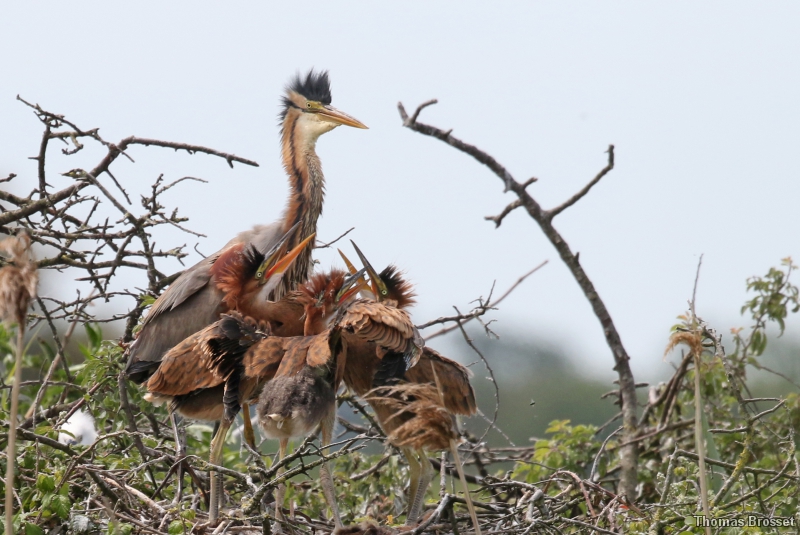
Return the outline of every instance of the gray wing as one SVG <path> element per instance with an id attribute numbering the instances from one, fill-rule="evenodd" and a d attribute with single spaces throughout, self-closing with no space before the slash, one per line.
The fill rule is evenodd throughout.
<path id="1" fill-rule="evenodd" d="M 211 278 L 210 269 L 216 259 L 231 244 L 227 244 L 225 248 L 202 260 L 182 273 L 155 302 L 142 322 L 143 328 L 164 313 L 173 310 L 209 284 Z"/>
<path id="2" fill-rule="evenodd" d="M 143 321 L 143 327 L 165 312 L 174 310 L 190 297 L 208 285 L 211 278 L 211 267 L 218 257 L 228 248 L 239 243 L 252 243 L 260 252 L 265 253 L 271 249 L 282 235 L 280 222 L 269 225 L 258 225 L 251 229 L 240 233 L 226 244 L 223 248 L 189 268 L 158 298 Z"/>
<path id="3" fill-rule="evenodd" d="M 165 353 L 184 339 L 217 320 L 225 308 L 222 302 L 223 295 L 211 282 L 211 267 L 220 254 L 233 245 L 240 243 L 250 243 L 260 251 L 268 252 L 282 236 L 282 226 L 280 221 L 269 225 L 259 225 L 249 230 L 240 233 L 226 244 L 222 249 L 204 259 L 184 272 L 156 301 L 143 321 L 141 329 L 135 341 L 130 347 L 126 374 L 133 382 L 142 383 L 154 372 Z"/>

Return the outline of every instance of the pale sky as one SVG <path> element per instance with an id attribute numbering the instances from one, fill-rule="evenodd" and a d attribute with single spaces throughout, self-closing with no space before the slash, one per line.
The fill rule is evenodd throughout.
<path id="1" fill-rule="evenodd" d="M 661 354 L 674 318 L 687 308 L 699 255 L 704 254 L 697 311 L 721 331 L 743 324 L 737 313 L 745 297 L 745 280 L 791 255 L 800 260 L 798 205 L 800 197 L 800 5 L 795 2 L 579 2 L 230 3 L 176 2 L 2 3 L 0 15 L 0 177 L 17 172 L 16 187 L 27 191 L 34 185 L 35 161 L 41 130 L 31 112 L 14 99 L 17 94 L 116 141 L 130 134 L 209 146 L 259 161 L 260 168 L 228 168 L 223 160 L 153 148 L 132 148 L 135 164 L 119 159 L 114 174 L 138 197 L 162 171 L 167 181 L 188 175 L 209 179 L 208 185 L 188 184 L 165 198 L 192 219 L 188 226 L 207 235 L 197 247 L 208 255 L 240 230 L 278 219 L 288 189 L 279 161 L 277 115 L 283 86 L 294 73 L 313 67 L 330 70 L 334 105 L 369 125 L 370 131 L 340 128 L 321 138 L 318 147 L 329 187 L 318 236 L 327 242 L 354 225 L 351 235 L 377 267 L 393 262 L 405 269 L 421 295 L 413 316 L 418 323 L 468 307 L 496 281 L 500 292 L 543 259 L 551 262 L 516 291 L 491 318 L 500 336 L 517 332 L 554 341 L 583 362 L 587 372 L 611 378 L 613 362 L 598 323 L 573 279 L 534 222 L 521 210 L 510 215 L 498 231 L 482 217 L 499 213 L 513 198 L 489 170 L 442 143 L 401 128 L 396 102 L 411 108 L 432 97 L 440 100 L 420 117 L 491 153 L 519 180 L 540 178 L 529 190 L 544 207 L 555 206 L 578 190 L 604 166 L 607 145 L 616 145 L 617 167 L 585 198 L 554 221 L 575 252 L 610 310 L 639 378 L 662 368 Z M 49 172 L 58 187 L 57 173 L 97 163 L 98 150 L 67 159 L 52 147 Z M 433 343 L 451 356 L 472 360 L 462 341 Z M 164 247 L 199 240 L 172 233 L 156 239 Z M 326 268 L 337 260 L 326 251 L 318 257 Z M 143 272 L 126 283 L 143 287 Z"/>

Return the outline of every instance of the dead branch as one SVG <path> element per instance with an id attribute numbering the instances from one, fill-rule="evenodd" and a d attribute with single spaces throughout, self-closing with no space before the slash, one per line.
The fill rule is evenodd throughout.
<path id="1" fill-rule="evenodd" d="M 478 298 L 478 305 L 470 312 L 466 314 L 439 318 L 416 326 L 421 330 L 434 325 L 452 322 L 461 322 L 462 325 L 485 314 L 487 312 L 494 309 L 523 282 L 531 275 L 546 265 L 550 261 L 546 260 L 524 274 L 513 284 L 496 300 L 491 300 L 491 293 L 485 304 L 482 298 Z M 425 337 L 428 341 L 458 328 L 458 325 L 453 325 L 435 332 Z"/>
<path id="2" fill-rule="evenodd" d="M 525 209 L 553 245 L 583 291 L 603 329 L 607 343 L 612 353 L 619 378 L 621 393 L 624 431 L 623 438 L 628 439 L 635 436 L 637 428 L 637 403 L 634 377 L 629 363 L 630 359 L 607 309 L 594 286 L 578 260 L 578 254 L 572 252 L 568 244 L 552 224 L 553 217 L 576 202 L 582 197 L 614 167 L 613 144 L 608 148 L 608 164 L 579 192 L 561 205 L 550 211 L 544 209 L 526 190 L 526 185 L 515 180 L 508 170 L 489 154 L 453 136 L 450 131 L 444 131 L 436 127 L 417 121 L 421 110 L 437 101 L 422 103 L 409 118 L 402 103 L 398 103 L 398 109 L 404 126 L 416 132 L 436 138 L 469 155 L 487 167 L 502 180 L 505 192 L 512 191 Z M 638 446 L 631 442 L 621 453 L 621 493 L 633 500 L 638 479 L 637 472 Z"/>

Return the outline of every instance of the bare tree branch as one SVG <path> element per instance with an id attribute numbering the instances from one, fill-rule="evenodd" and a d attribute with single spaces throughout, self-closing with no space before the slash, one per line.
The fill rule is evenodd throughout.
<path id="1" fill-rule="evenodd" d="M 506 206 L 500 214 L 496 216 L 485 216 L 484 219 L 491 221 L 495 223 L 496 228 L 500 226 L 504 218 L 514 210 L 522 205 L 519 199 L 517 199 L 512 202 Z"/>
<path id="2" fill-rule="evenodd" d="M 336 238 L 330 242 L 326 243 L 318 242 L 317 243 L 314 248 L 317 249 L 329 248 L 332 245 L 340 240 L 346 236 L 356 228 L 352 227 L 346 231 Z"/>
<path id="3" fill-rule="evenodd" d="M 552 225 L 552 217 L 500 163 L 495 158 L 478 148 L 452 136 L 450 131 L 445 131 L 433 126 L 421 123 L 417 120 L 420 110 L 436 101 L 430 101 L 419 107 L 413 116 L 409 118 L 402 103 L 398 103 L 398 109 L 404 126 L 416 132 L 436 138 L 471 156 L 486 166 L 503 181 L 505 191 L 512 191 L 529 214 L 553 245 L 579 285 L 590 304 L 603 329 L 607 343 L 612 353 L 619 378 L 622 402 L 623 422 L 623 439 L 629 439 L 635 436 L 637 428 L 637 402 L 634 376 L 629 363 L 630 359 L 607 309 L 591 281 L 579 263 L 578 254 L 572 252 L 568 244 Z M 621 491 L 630 501 L 634 499 L 636 486 L 638 482 L 637 470 L 638 448 L 633 442 L 621 451 L 622 475 L 620 485 Z M 601 172 L 586 187 L 569 201 L 575 202 L 609 171 Z M 613 165 L 613 150 L 609 154 L 609 164 Z"/>
<path id="4" fill-rule="evenodd" d="M 614 145 L 609 145 L 608 152 L 608 163 L 586 186 L 562 204 L 547 211 L 546 215 L 548 219 L 552 220 L 557 215 L 574 204 L 589 192 L 590 189 L 595 185 L 609 172 L 614 168 Z"/>
<path id="5" fill-rule="evenodd" d="M 531 270 L 520 277 L 498 299 L 484 303 L 479 298 L 479 306 L 472 311 L 466 314 L 439 318 L 417 326 L 417 328 L 421 330 L 437 324 L 460 321 L 462 325 L 484 314 L 488 311 L 494 309 L 523 282 L 531 275 L 548 263 L 549 261 L 545 260 Z M 442 329 L 425 337 L 428 341 L 458 328 L 458 324 Z"/>

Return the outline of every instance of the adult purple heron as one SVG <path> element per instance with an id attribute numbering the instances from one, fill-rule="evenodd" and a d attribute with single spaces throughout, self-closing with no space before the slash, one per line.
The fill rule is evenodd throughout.
<path id="1" fill-rule="evenodd" d="M 290 193 L 286 208 L 278 221 L 268 225 L 260 225 L 237 235 L 220 250 L 186 270 L 153 304 L 134 342 L 130 345 L 126 374 L 133 382 L 142 383 L 154 373 L 164 354 L 181 341 L 215 321 L 230 308 L 224 299 L 225 294 L 214 275 L 214 264 L 228 255 L 251 247 L 263 255 L 272 250 L 288 232 L 287 249 L 294 249 L 303 238 L 315 233 L 318 219 L 322 211 L 324 194 L 324 179 L 320 161 L 315 151 L 316 142 L 320 136 L 341 125 L 367 129 L 363 123 L 331 106 L 331 91 L 328 73 L 311 71 L 305 77 L 298 75 L 289 83 L 282 101 L 281 122 L 281 150 L 283 165 L 289 179 Z M 276 284 L 255 287 L 252 292 L 240 297 L 243 304 L 271 301 L 276 302 L 307 280 L 311 264 L 311 247 L 303 251 L 293 265 Z M 282 323 L 278 317 L 274 319 L 267 318 L 274 329 Z M 284 334 L 298 335 L 303 331 Z"/>
<path id="2" fill-rule="evenodd" d="M 220 250 L 186 270 L 156 301 L 143 321 L 135 340 L 128 348 L 128 361 L 125 372 L 131 381 L 140 384 L 148 380 L 158 368 L 166 352 L 188 337 L 216 321 L 222 313 L 234 309 L 260 308 L 259 319 L 269 322 L 272 333 L 285 336 L 302 335 L 302 306 L 297 303 L 293 291 L 307 279 L 311 265 L 311 247 L 304 249 L 292 267 L 273 284 L 251 285 L 235 296 L 236 305 L 232 305 L 231 293 L 223 281 L 224 276 L 231 275 L 229 261 L 252 251 L 265 256 L 271 251 L 283 251 L 295 248 L 303 238 L 315 234 L 324 199 L 324 176 L 315 148 L 318 137 L 341 125 L 367 129 L 363 123 L 331 106 L 331 91 L 328 73 L 311 71 L 304 76 L 298 75 L 287 85 L 281 108 L 281 155 L 284 168 L 288 176 L 290 191 L 287 206 L 279 220 L 269 225 L 259 225 L 234 237 Z M 245 410 L 246 439 L 254 446 L 254 437 L 249 420 L 249 410 Z M 180 456 L 183 449 L 177 444 Z"/>

